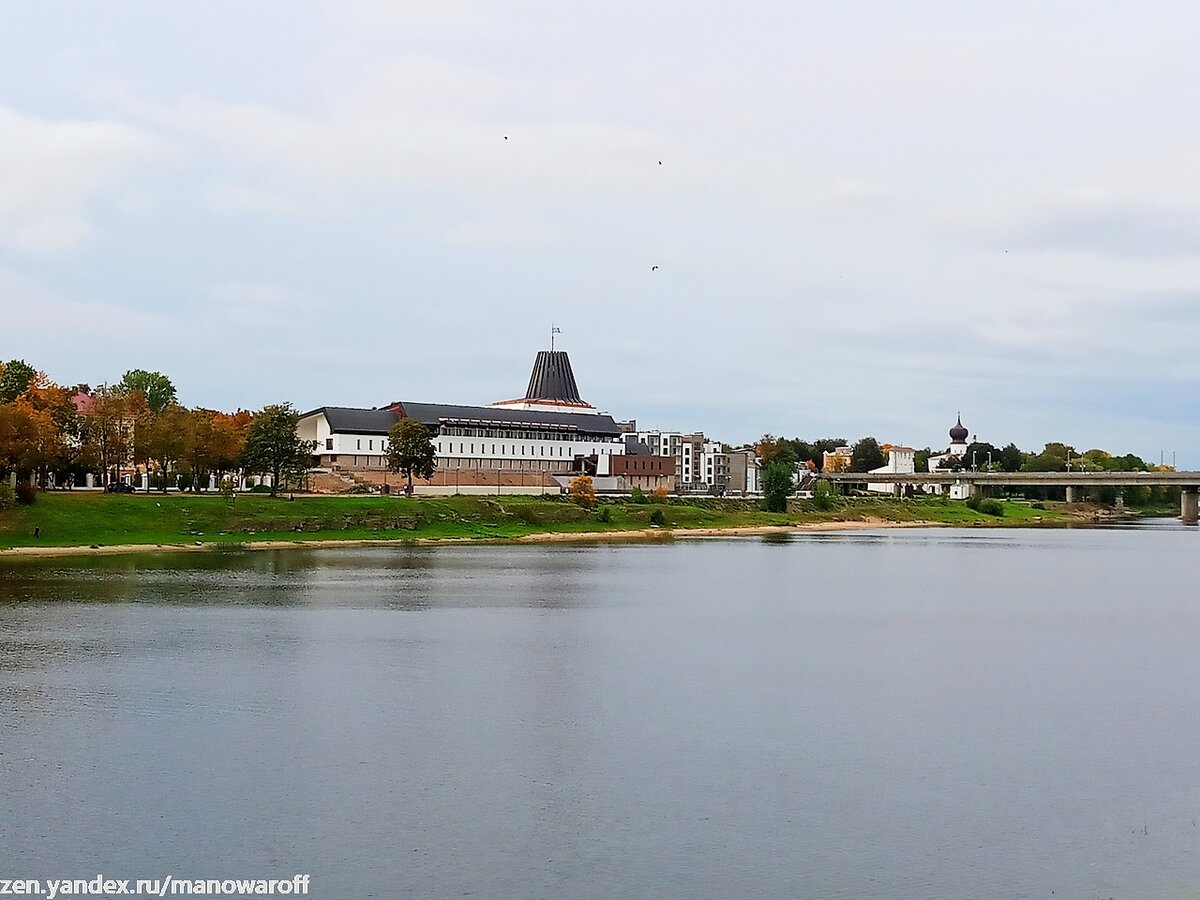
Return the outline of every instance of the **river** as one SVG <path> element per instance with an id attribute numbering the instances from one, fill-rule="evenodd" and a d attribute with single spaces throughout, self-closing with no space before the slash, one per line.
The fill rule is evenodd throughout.
<path id="1" fill-rule="evenodd" d="M 1066 530 L 907 529 L 641 544 L 478 546 L 155 555 L 0 563 L 0 877 L 311 877 L 313 897 L 1193 898 L 1200 895 L 1200 619 L 1197 531 L 1165 521 L 1130 527 Z"/>

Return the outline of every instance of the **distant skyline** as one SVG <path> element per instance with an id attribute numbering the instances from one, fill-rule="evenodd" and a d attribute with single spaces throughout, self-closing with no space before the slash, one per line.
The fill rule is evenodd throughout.
<path id="1" fill-rule="evenodd" d="M 1035 451 L 1052 439 L 1200 468 L 1200 111 L 1194 101 L 1200 8 L 1180 2 L 1155 5 L 1016 2 L 999 7 L 935 4 L 725 4 L 646 0 L 589 7 L 549 2 L 312 2 L 163 6 L 143 0 L 62 7 L 12 4 L 0 34 L 0 304 L 6 323 L 0 358 L 23 357 L 63 383 L 114 381 L 129 367 L 170 374 L 184 403 L 230 409 L 287 400 L 298 406 L 380 406 L 398 398 L 480 404 L 520 395 L 554 322 L 586 400 L 645 429 L 698 430 L 736 445 L 770 433 L 943 447 L 958 411 L 973 437 Z"/>

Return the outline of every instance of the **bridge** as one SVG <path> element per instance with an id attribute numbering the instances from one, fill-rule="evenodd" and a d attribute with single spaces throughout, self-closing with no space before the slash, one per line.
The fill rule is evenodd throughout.
<path id="1" fill-rule="evenodd" d="M 904 485 L 967 485 L 971 494 L 980 488 L 1000 487 L 1066 487 L 1067 502 L 1076 502 L 1079 488 L 1092 487 L 1166 486 L 1181 488 L 1181 519 L 1187 524 L 1200 524 L 1200 472 L 1191 471 L 1123 472 L 1000 472 L 966 470 L 957 472 L 949 471 L 902 473 L 822 473 L 818 476 L 834 484 L 890 484 L 898 494 Z"/>

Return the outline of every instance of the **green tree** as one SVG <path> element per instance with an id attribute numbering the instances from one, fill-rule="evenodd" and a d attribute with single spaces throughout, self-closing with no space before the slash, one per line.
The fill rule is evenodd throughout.
<path id="1" fill-rule="evenodd" d="M 763 490 L 766 510 L 770 512 L 786 512 L 788 498 L 794 487 L 792 466 L 784 462 L 776 461 L 767 464 L 763 471 L 762 478 Z"/>
<path id="2" fill-rule="evenodd" d="M 815 508 L 821 511 L 827 511 L 833 508 L 835 497 L 835 493 L 831 484 L 823 479 L 819 479 L 815 484 L 813 488 L 813 504 Z"/>
<path id="3" fill-rule="evenodd" d="M 29 388 L 37 376 L 37 371 L 23 360 L 15 359 L 4 364 L 0 372 L 0 402 L 10 403 L 14 401 Z"/>
<path id="4" fill-rule="evenodd" d="M 406 494 L 413 494 L 413 477 L 431 478 L 436 468 L 436 452 L 432 442 L 432 432 L 420 422 L 411 418 L 401 418 L 389 429 L 387 458 L 389 471 L 402 474 L 406 479 Z"/>
<path id="5" fill-rule="evenodd" d="M 851 455 L 850 472 L 864 473 L 886 465 L 886 458 L 876 439 L 868 436 L 860 439 L 852 448 Z"/>
<path id="6" fill-rule="evenodd" d="M 288 403 L 270 405 L 256 413 L 247 433 L 245 446 L 242 453 L 243 464 L 253 472 L 271 475 L 270 496 L 276 496 L 278 489 L 285 479 L 298 477 L 310 466 L 314 442 L 302 440 L 297 433 L 297 426 L 300 416 L 299 412 Z"/>
<path id="7" fill-rule="evenodd" d="M 140 369 L 134 369 L 126 372 L 117 386 L 128 394 L 139 390 L 145 398 L 151 412 L 158 414 L 177 400 L 176 389 L 168 377 L 158 372 L 151 372 Z"/>
<path id="8" fill-rule="evenodd" d="M 1002 470 L 1006 472 L 1016 472 L 1021 469 L 1024 459 L 1024 454 L 1015 444 L 1011 442 L 1000 450 L 1000 454 L 998 460 Z"/>

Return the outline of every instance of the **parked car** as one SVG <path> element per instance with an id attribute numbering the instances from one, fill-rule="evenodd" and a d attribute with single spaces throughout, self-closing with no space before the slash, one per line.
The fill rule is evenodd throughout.
<path id="1" fill-rule="evenodd" d="M 135 487 L 131 484 L 121 481 L 117 481 L 106 484 L 105 491 L 112 493 L 126 493 L 130 494 L 135 493 Z"/>

